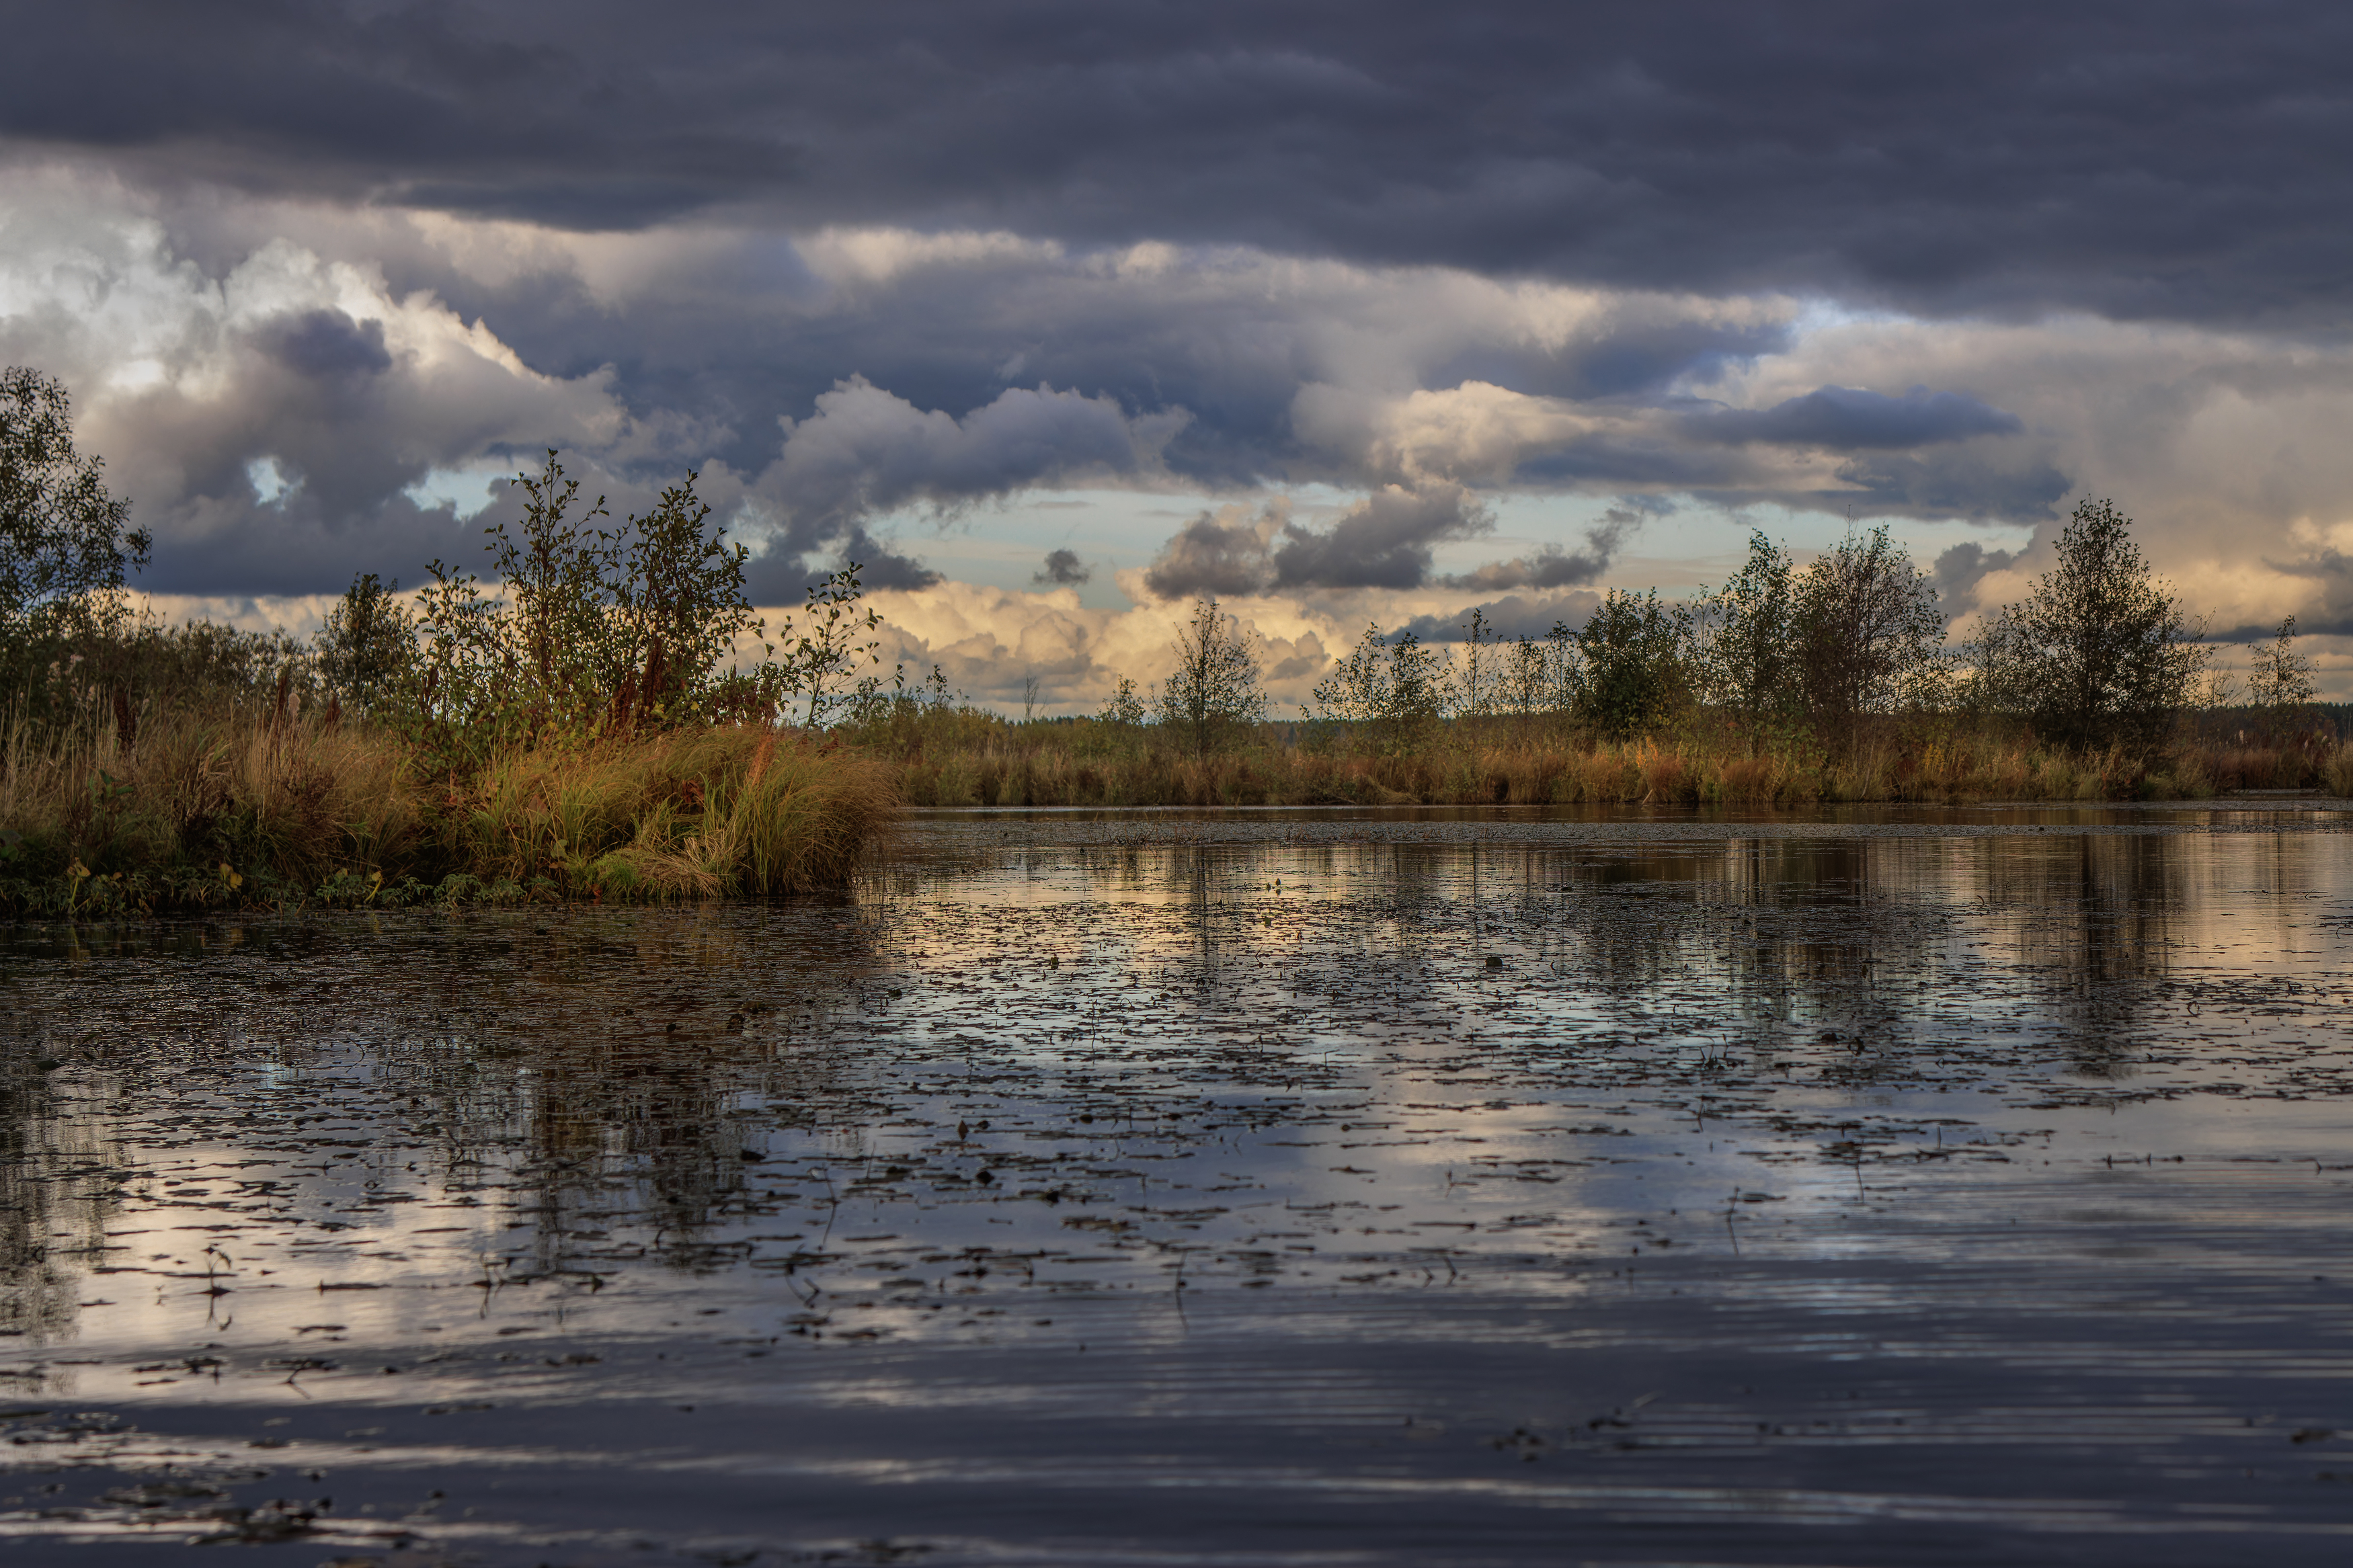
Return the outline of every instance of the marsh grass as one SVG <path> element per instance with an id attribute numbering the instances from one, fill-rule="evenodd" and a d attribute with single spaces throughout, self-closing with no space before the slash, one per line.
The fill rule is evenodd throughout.
<path id="1" fill-rule="evenodd" d="M 269 884 L 309 887 L 345 868 L 407 865 L 420 847 L 417 803 L 402 780 L 398 751 L 353 731 L 233 712 L 147 724 L 133 739 L 111 725 L 58 731 L 16 723 L 0 747 L 0 827 L 14 837 L 0 855 L 0 900 L 22 908 L 53 906 L 61 889 L 69 907 L 120 901 L 195 903 L 238 901 L 248 869 Z"/>
<path id="2" fill-rule="evenodd" d="M 102 720 L 64 727 L 14 725 L 0 742 L 0 907 L 42 913 L 301 903 L 395 904 L 424 900 L 635 900 L 787 893 L 839 883 L 893 816 L 898 801 L 887 771 L 870 757 L 812 738 L 760 726 L 684 728 L 582 748 L 500 752 L 474 773 L 421 779 L 398 736 L 272 705 L 246 705 L 179 717 L 149 714 L 134 726 Z"/>
<path id="3" fill-rule="evenodd" d="M 1396 753 L 1351 752 L 1345 739 L 1303 726 L 1261 725 L 1229 752 L 1200 757 L 1158 742 L 1151 727 L 1097 720 L 1023 724 L 966 710 L 940 713 L 857 737 L 890 769 L 898 794 L 915 805 L 1592 805 L 1792 806 L 1833 803 L 2205 798 L 2237 789 L 2311 788 L 2353 795 L 2353 747 L 2319 736 L 2265 744 L 2185 742 L 2165 756 L 2139 759 L 2120 749 L 2074 753 L 1962 726 L 1865 731 L 1838 757 L 1801 738 L 1764 745 L 1728 731 L 1613 742 L 1516 720 L 1444 722 L 1413 749 Z"/>

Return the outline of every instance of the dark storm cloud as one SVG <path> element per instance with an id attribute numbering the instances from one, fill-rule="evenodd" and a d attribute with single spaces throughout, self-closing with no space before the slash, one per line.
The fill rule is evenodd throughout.
<path id="1" fill-rule="evenodd" d="M 1786 343 L 1782 305 L 1586 294 L 1415 270 L 1378 271 L 1242 252 L 1071 254 L 1009 236 L 856 235 L 786 243 L 758 229 L 671 231 L 641 238 L 628 289 L 596 292 L 594 246 L 531 235 L 522 265 L 501 262 L 499 236 L 464 235 L 478 270 L 419 238 L 412 219 L 166 204 L 152 251 L 120 250 L 138 220 L 100 197 L 37 226 L 14 211 L 15 233 L 78 253 L 116 245 L 112 260 L 78 262 L 124 300 L 145 300 L 136 340 L 171 343 L 171 393 L 110 395 L 109 457 L 139 468 L 141 516 L 167 542 L 223 539 L 247 510 L 266 540 L 307 519 L 342 539 L 431 525 L 400 496 L 434 468 L 512 467 L 553 444 L 597 467 L 597 488 L 650 493 L 692 466 L 738 536 L 760 546 L 751 582 L 766 602 L 795 601 L 812 575 L 855 560 L 871 588 L 925 585 L 923 530 L 1025 489 L 1090 483 L 1222 491 L 1322 483 L 1374 495 L 1333 524 L 1199 519 L 1151 567 L 1150 591 L 1166 597 L 1429 584 L 1435 544 L 1478 532 L 1483 514 L 1459 480 L 1540 490 L 1661 491 L 1841 509 L 1859 498 L 1909 514 L 2042 518 L 2067 485 L 2032 441 L 2001 435 L 1937 439 L 1991 406 L 1934 394 L 1844 399 L 1875 417 L 1872 438 L 1927 437 L 1925 448 L 1858 450 L 1835 495 L 1818 464 L 1799 489 L 1774 483 L 1772 442 L 1694 438 L 1693 418 L 1736 419 L 1743 411 L 1630 394 L 1576 405 L 1560 387 L 1707 379 L 1738 347 Z M 0 248 L 0 282 L 46 304 L 0 321 L 7 353 L 99 385 L 132 353 L 29 247 L 24 263 Z M 1482 593 L 1592 582 L 1610 558 L 1607 540 L 1539 549 L 1448 584 Z M 217 555 L 165 550 L 147 582 L 158 591 L 194 591 L 239 543 Z M 1417 388 L 1452 398 L 1406 461 L 1386 444 Z M 348 582 L 328 552 L 286 547 L 259 562 L 273 584 L 311 562 L 319 592 Z M 1530 435 L 1476 456 L 1482 418 L 1517 419 L 1540 399 Z M 1759 412 L 1774 433 L 1824 436 L 1787 411 L 1804 397 Z M 294 489 L 265 500 L 248 476 L 265 459 Z M 1320 423 L 1298 411 L 1328 392 L 1355 413 Z M 272 231 L 290 221 L 323 256 Z"/>
<path id="2" fill-rule="evenodd" d="M 1049 552 L 1041 569 L 1032 576 L 1033 584 L 1043 586 L 1081 586 L 1092 581 L 1092 571 L 1083 566 L 1078 553 L 1064 547 Z"/>
<path id="3" fill-rule="evenodd" d="M 1817 496 L 1814 502 L 1827 511 L 1851 506 L 1862 512 L 2028 521 L 2046 520 L 2059 515 L 2058 502 L 2071 491 L 2071 478 L 2036 454 L 2024 454 L 2022 462 L 2006 463 L 1979 453 L 1878 453 L 1841 464 L 1836 476 L 1850 489 Z"/>
<path id="4" fill-rule="evenodd" d="M 1492 528 L 1492 517 L 1476 499 L 1456 486 L 1433 486 L 1418 491 L 1388 485 L 1351 508 L 1327 530 L 1311 530 L 1293 523 L 1285 527 L 1281 543 L 1272 551 L 1273 587 L 1280 592 L 1318 588 L 1415 588 L 1430 578 L 1434 542 L 1470 537 Z"/>
<path id="5" fill-rule="evenodd" d="M 1740 363 L 1788 348 L 1794 337 L 1788 322 L 1667 320 L 1619 321 L 1570 352 L 1548 351 L 1525 342 L 1477 344 L 1431 364 L 1425 375 L 1430 385 L 1450 385 L 1472 380 L 1487 382 L 1527 394 L 1580 399 L 1651 395 L 1676 379 Z"/>
<path id="6" fill-rule="evenodd" d="M 863 563 L 869 587 L 916 587 L 936 580 L 936 574 L 867 533 L 866 519 L 915 503 L 945 512 L 972 500 L 1082 478 L 1132 476 L 1155 462 L 1156 447 L 1182 424 L 1181 416 L 1131 421 L 1115 401 L 1048 387 L 1008 389 L 960 418 L 916 405 L 855 375 L 818 397 L 814 416 L 787 425 L 782 453 L 754 486 L 782 522 L 767 533 L 767 549 L 750 574 L 754 592 L 772 593 L 808 580 L 802 558 L 832 552 Z"/>
<path id="7" fill-rule="evenodd" d="M 1164 601 L 1198 597 L 1236 597 L 1262 592 L 1268 580 L 1267 542 L 1287 519 L 1287 509 L 1277 505 L 1261 512 L 1255 520 L 1239 514 L 1236 509 L 1201 512 L 1166 542 L 1145 574 L 1146 589 Z"/>
<path id="8" fill-rule="evenodd" d="M 1043 0 L 1014 9 L 940 0 L 880 7 L 513 0 L 497 6 L 233 0 L 195 8 L 103 0 L 17 17 L 0 63 L 0 132 L 26 145 L 93 149 L 158 177 L 530 217 L 574 227 L 624 227 L 718 205 L 788 221 L 1000 226 L 1092 245 L 1154 237 L 1709 290 L 1781 287 L 1873 296 L 1915 308 L 2079 305 L 2111 313 L 2221 319 L 2342 312 L 2353 279 L 2341 263 L 2353 194 L 2353 12 L 2316 4 L 2230 7 L 2173 0 L 2060 7 L 2013 0 L 1962 6 L 1460 6 Z"/>
<path id="9" fill-rule="evenodd" d="M 1327 527 L 1316 528 L 1293 520 L 1287 506 L 1277 502 L 1250 519 L 1235 509 L 1202 513 L 1166 542 L 1145 576 L 1148 589 L 1162 599 L 1364 588 L 1410 589 L 1430 579 L 1434 543 L 1475 535 L 1493 528 L 1492 517 L 1477 499 L 1458 485 L 1434 484 L 1422 489 L 1386 486 L 1347 509 Z"/>
<path id="10" fill-rule="evenodd" d="M 1234 251 L 1176 253 L 1155 271 L 1115 253 L 1071 253 L 1008 235 L 786 239 L 759 227 L 670 231 L 625 242 L 643 247 L 626 289 L 600 292 L 586 253 L 552 242 L 517 264 L 477 264 L 400 222 L 339 221 L 314 209 L 291 215 L 298 234 L 334 256 L 382 269 L 390 300 L 427 295 L 491 331 L 535 373 L 601 379 L 628 415 L 667 435 L 636 455 L 600 453 L 639 483 L 659 487 L 684 466 L 720 463 L 747 477 L 765 515 L 743 526 L 769 543 L 754 575 L 759 591 L 796 598 L 807 574 L 854 558 L 872 586 L 914 586 L 932 580 L 912 530 L 877 535 L 871 519 L 907 506 L 940 510 L 1083 474 L 1131 481 L 1150 473 L 1213 492 L 1317 481 L 1363 489 L 1401 477 L 1356 447 L 1307 441 L 1293 426 L 1302 387 L 1327 384 L 1403 391 L 1475 382 L 1540 398 L 1592 391 L 1638 409 L 1667 381 L 1695 383 L 1792 344 L 1787 308 L 1650 296 L 1532 300 L 1525 287 L 1412 271 L 1383 272 Z M 398 482 L 370 494 L 336 490 L 345 507 L 370 508 L 419 476 L 418 442 L 368 405 L 382 330 L 336 310 L 314 310 L 263 331 L 274 363 L 317 384 L 292 405 L 307 424 L 342 408 L 346 428 L 301 453 L 305 469 L 357 471 L 371 450 Z M 1755 499 L 1748 446 L 1693 437 L 1686 420 L 1664 410 L 1640 426 L 1568 437 L 1510 472 L 1481 476 L 1533 489 L 1673 489 Z M 289 214 L 184 195 L 159 209 L 173 257 L 200 257 L 216 278 L 245 265 Z M 1400 582 L 1426 568 L 1411 553 L 1353 567 L 1293 541 L 1293 583 L 1378 574 Z M 1967 489 L 1967 471 L 1941 489 L 1875 471 L 1870 493 L 1892 499 Z M 903 243 L 918 253 L 865 271 L 841 247 Z M 248 419 L 246 449 L 219 456 L 236 470 L 281 437 Z M 2003 510 L 2007 492 L 1958 502 L 1969 516 Z M 1561 574 L 1581 551 L 1527 562 L 1528 573 Z"/>
<path id="11" fill-rule="evenodd" d="M 1657 432 L 1573 437 L 1516 464 L 1511 479 L 1527 489 L 1670 489 L 1716 496 L 1737 496 L 1752 479 L 1752 468 L 1735 448 L 1716 443 L 1694 443 L 1682 436 L 1680 422 L 1664 422 Z"/>
<path id="12" fill-rule="evenodd" d="M 427 579 L 426 561 L 438 557 L 478 574 L 488 569 L 480 552 L 480 519 L 460 525 L 448 510 L 421 510 L 401 497 L 329 524 L 315 507 L 303 504 L 299 495 L 286 507 L 254 506 L 238 498 L 220 510 L 236 519 L 235 527 L 201 537 L 158 537 L 151 565 L 138 575 L 135 585 L 148 591 L 227 596 L 311 594 L 340 589 L 363 571 L 413 587 Z"/>
<path id="13" fill-rule="evenodd" d="M 1556 543 L 1547 543 L 1532 555 L 1485 563 L 1467 574 L 1440 578 L 1445 586 L 1479 592 L 1498 592 L 1516 588 L 1546 590 L 1591 584 L 1604 574 L 1628 534 L 1640 526 L 1643 514 L 1633 507 L 1621 505 L 1606 511 L 1603 521 L 1587 531 L 1587 548 L 1571 552 Z"/>
<path id="14" fill-rule="evenodd" d="M 1581 627 L 1599 601 L 1599 595 L 1587 589 L 1546 595 L 1514 595 L 1465 608 L 1451 616 L 1418 616 L 1389 633 L 1389 642 L 1409 632 L 1424 644 L 1467 642 L 1473 607 L 1481 614 L 1484 630 L 1498 640 L 1540 639 L 1548 637 L 1556 626 L 1564 626 L 1572 630 Z"/>
<path id="15" fill-rule="evenodd" d="M 1266 679 L 1270 681 L 1292 680 L 1320 673 L 1329 662 L 1329 657 L 1320 638 L 1312 631 L 1305 631 L 1292 644 L 1293 651 L 1270 665 L 1266 671 Z"/>
<path id="16" fill-rule="evenodd" d="M 2272 570 L 2311 582 L 2318 597 L 2295 612 L 2296 637 L 2321 636 L 2353 637 L 2353 556 L 2325 545 L 2299 558 L 2265 561 Z M 2253 645 L 2271 640 L 2279 629 L 2277 620 L 2237 624 L 2225 630 L 2208 627 L 2209 640 Z"/>
<path id="17" fill-rule="evenodd" d="M 324 380 L 363 379 L 378 375 L 391 367 L 393 361 L 385 347 L 384 324 L 379 321 L 356 321 L 341 310 L 317 310 L 297 315 L 259 336 L 265 346 L 286 366 L 305 376 Z"/>
<path id="18" fill-rule="evenodd" d="M 1975 542 L 1965 542 L 1949 547 L 1936 556 L 1931 574 L 1947 618 L 1967 610 L 1975 601 L 1978 583 L 1986 575 L 2015 563 L 2013 552 L 1988 550 Z"/>
<path id="19" fill-rule="evenodd" d="M 2023 428 L 2021 419 L 1965 395 L 1915 386 L 1898 398 L 1863 389 L 1827 386 L 1760 410 L 1713 409 L 1686 416 L 1685 428 L 1695 440 L 1730 444 L 1759 443 L 1816 447 L 1835 450 L 1909 448 L 1989 435 L 2013 435 Z"/>

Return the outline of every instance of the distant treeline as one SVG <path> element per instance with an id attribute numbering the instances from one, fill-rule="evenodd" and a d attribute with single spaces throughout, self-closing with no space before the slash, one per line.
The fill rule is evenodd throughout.
<path id="1" fill-rule="evenodd" d="M 1147 692 L 1126 679 L 1095 719 L 1020 725 L 952 700 L 938 677 L 922 689 L 865 693 L 843 710 L 843 733 L 895 763 L 907 799 L 939 805 L 1387 803 L 1711 804 L 1841 800 L 2200 796 L 2236 788 L 2353 788 L 2345 704 L 2319 704 L 2291 619 L 2252 652 L 2243 679 L 2145 567 L 2124 517 L 2107 501 L 2084 501 L 2061 536 L 2057 563 L 2025 600 L 1990 616 L 1975 641 L 1948 645 L 1935 587 L 1882 528 L 1855 533 L 1802 569 L 1770 539 L 1756 534 L 1745 569 L 1724 587 L 1683 603 L 1611 590 L 1582 626 L 1503 640 L 1474 610 L 1458 644 L 1442 647 L 1373 625 L 1325 676 L 1301 721 L 1272 722 L 1255 647 L 1234 616 L 1204 599 L 1177 630 L 1170 677 Z"/>
<path id="2" fill-rule="evenodd" d="M 2191 733 L 2198 741 L 2212 742 L 2242 737 L 2252 741 L 2279 730 L 2281 715 L 2273 706 L 2232 702 L 2205 710 L 2192 716 Z M 2353 740 L 2353 704 L 2316 700 L 2300 705 L 2289 717 L 2293 727 L 2341 742 Z"/>
<path id="3" fill-rule="evenodd" d="M 1556 625 L 1547 637 L 1500 639 L 1474 610 L 1459 643 L 1444 649 L 1374 625 L 1314 691 L 1313 716 L 1345 728 L 1353 744 L 1397 754 L 1427 745 L 1434 727 L 1449 720 L 1553 716 L 1601 741 L 1686 735 L 1695 727 L 1760 752 L 1811 744 L 1842 755 L 1894 721 L 1934 719 L 2017 729 L 2048 746 L 2153 755 L 2182 737 L 2189 716 L 2242 706 L 2267 735 L 2315 721 L 2311 659 L 2297 650 L 2292 617 L 2253 653 L 2243 687 L 2167 585 L 2152 579 L 2125 519 L 2109 501 L 2079 504 L 2057 543 L 2057 563 L 2024 600 L 1992 613 L 1971 642 L 1948 645 L 1936 585 L 1882 526 L 1852 534 L 1803 568 L 1765 534 L 1754 533 L 1745 568 L 1721 588 L 1679 603 L 1611 589 L 1581 626 Z M 1156 716 L 1203 756 L 1222 729 L 1263 718 L 1267 707 L 1245 637 L 1205 601 L 1176 639 L 1177 671 L 1155 697 Z M 1146 707 L 1129 688 L 1105 716 L 1139 719 Z"/>

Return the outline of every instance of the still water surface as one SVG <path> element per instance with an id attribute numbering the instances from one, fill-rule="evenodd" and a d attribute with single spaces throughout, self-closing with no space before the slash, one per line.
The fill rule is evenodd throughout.
<path id="1" fill-rule="evenodd" d="M 2343 1563 L 2353 1545 L 2353 816 L 2279 809 L 1886 811 L 1757 820 L 1476 812 L 921 815 L 847 899 L 705 909 L 332 915 L 0 930 L 0 1551 L 96 1565 L 236 1552 L 240 1561 L 503 1563 Z"/>

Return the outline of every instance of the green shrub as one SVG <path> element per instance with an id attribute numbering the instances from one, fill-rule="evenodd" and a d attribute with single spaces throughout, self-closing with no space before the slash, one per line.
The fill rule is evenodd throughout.
<path id="1" fill-rule="evenodd" d="M 2058 561 L 2024 602 L 2008 606 L 1994 618 L 1977 648 L 1973 696 L 1987 711 L 2022 718 L 2046 742 L 2075 750 L 2118 748 L 2145 754 L 2171 738 L 2181 717 L 2197 700 L 2211 656 L 2179 599 L 2151 576 L 2130 532 L 2131 523 L 2109 500 L 2079 502 L 2058 544 Z"/>

